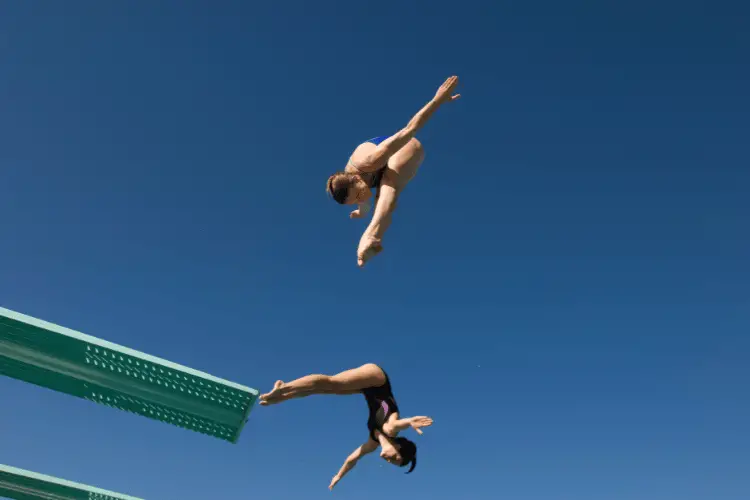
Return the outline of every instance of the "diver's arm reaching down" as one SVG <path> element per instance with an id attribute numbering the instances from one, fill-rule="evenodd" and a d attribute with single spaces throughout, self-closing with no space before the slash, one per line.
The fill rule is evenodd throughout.
<path id="1" fill-rule="evenodd" d="M 362 445 L 349 455 L 337 474 L 333 478 L 329 487 L 332 490 L 337 483 L 355 466 L 359 459 L 377 449 L 378 443 L 370 439 L 366 443 Z"/>
<path id="2" fill-rule="evenodd" d="M 437 109 L 443 104 L 457 99 L 461 95 L 452 93 L 458 84 L 458 77 L 452 76 L 443 83 L 436 93 L 435 97 L 420 109 L 412 118 L 406 126 L 379 144 L 372 154 L 371 154 L 362 162 L 356 167 L 363 172 L 369 172 L 377 170 L 383 166 L 389 158 L 406 145 L 415 135 L 417 131 L 423 127 Z"/>

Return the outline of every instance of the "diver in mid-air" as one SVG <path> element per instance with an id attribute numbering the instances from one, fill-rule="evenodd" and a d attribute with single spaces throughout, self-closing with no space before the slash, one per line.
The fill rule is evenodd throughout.
<path id="1" fill-rule="evenodd" d="M 382 241 L 384 232 L 388 229 L 400 193 L 416 174 L 424 159 L 425 154 L 422 145 L 415 135 L 441 105 L 458 99 L 461 94 L 454 94 L 459 82 L 458 76 L 452 76 L 442 84 L 431 101 L 426 104 L 409 122 L 406 126 L 391 136 L 376 137 L 360 144 L 353 152 L 344 170 L 333 174 L 328 179 L 326 189 L 333 199 L 341 204 L 358 205 L 349 217 L 358 218 L 366 216 L 371 209 L 370 200 L 373 195 L 372 190 L 377 189 L 374 212 L 370 223 L 361 238 L 357 252 L 357 262 L 361 268 L 367 261 L 383 250 Z"/>
<path id="2" fill-rule="evenodd" d="M 407 473 L 411 473 L 416 465 L 416 445 L 408 439 L 398 436 L 399 432 L 411 428 L 422 435 L 421 428 L 432 425 L 433 421 L 430 417 L 422 416 L 402 418 L 391 388 L 389 377 L 380 366 L 370 363 L 332 376 L 320 374 L 308 375 L 287 383 L 277 380 L 271 392 L 260 395 L 259 404 L 265 406 L 279 403 L 291 399 L 323 394 L 336 395 L 363 394 L 368 406 L 369 414 L 367 425 L 369 432 L 367 441 L 356 449 L 348 456 L 340 470 L 333 478 L 329 486 L 330 490 L 350 471 L 363 456 L 381 448 L 380 457 L 394 465 L 402 467 L 412 465 Z"/>

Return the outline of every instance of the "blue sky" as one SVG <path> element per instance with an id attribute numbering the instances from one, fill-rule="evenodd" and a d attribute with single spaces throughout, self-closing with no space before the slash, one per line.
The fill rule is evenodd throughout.
<path id="1" fill-rule="evenodd" d="M 4 215 L 0 262 L 0 305 L 267 391 L 276 378 L 289 379 L 312 372 L 332 373 L 374 360 L 387 368 L 404 413 L 431 415 L 436 423 L 419 438 L 419 465 L 410 477 L 371 456 L 338 485 L 333 497 L 370 500 L 387 493 L 409 499 L 736 500 L 748 498 L 750 313 L 748 122 L 750 111 L 748 6 L 718 2 L 470 2 L 460 2 L 162 2 L 4 2 L 0 8 L 0 212 Z M 366 408 L 361 398 L 311 398 L 255 411 L 237 446 L 3 378 L 4 411 L 0 412 L 0 462 L 149 499 L 184 500 L 233 497 L 275 500 L 330 498 L 327 486 L 349 452 L 366 438 Z M 382 253 L 360 271 L 354 251 L 365 224 L 325 197 L 325 181 L 361 140 L 398 131 L 452 73 L 462 78 L 462 100 L 441 110 L 419 135 L 427 151 L 426 163 L 403 196 Z"/>

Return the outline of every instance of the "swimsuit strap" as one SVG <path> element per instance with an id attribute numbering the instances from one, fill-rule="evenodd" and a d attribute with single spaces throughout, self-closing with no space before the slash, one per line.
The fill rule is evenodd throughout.
<path id="1" fill-rule="evenodd" d="M 369 187 L 372 188 L 379 187 L 380 183 L 385 172 L 385 167 L 387 164 L 380 168 L 372 172 L 364 172 L 350 159 L 347 165 L 351 165 L 360 175 L 364 176 L 368 175 L 372 175 L 372 178 L 368 184 Z"/>

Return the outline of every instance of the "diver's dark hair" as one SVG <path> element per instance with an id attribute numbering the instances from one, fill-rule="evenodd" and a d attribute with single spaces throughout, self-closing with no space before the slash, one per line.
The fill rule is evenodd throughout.
<path id="1" fill-rule="evenodd" d="M 416 444 L 406 438 L 400 437 L 390 438 L 397 447 L 402 458 L 401 468 L 411 464 L 411 466 L 407 474 L 411 473 L 416 466 L 417 462 L 416 454 L 417 450 Z"/>
<path id="2" fill-rule="evenodd" d="M 337 172 L 330 176 L 327 182 L 326 190 L 337 203 L 341 204 L 345 204 L 351 184 L 351 180 L 350 175 L 345 172 Z"/>

